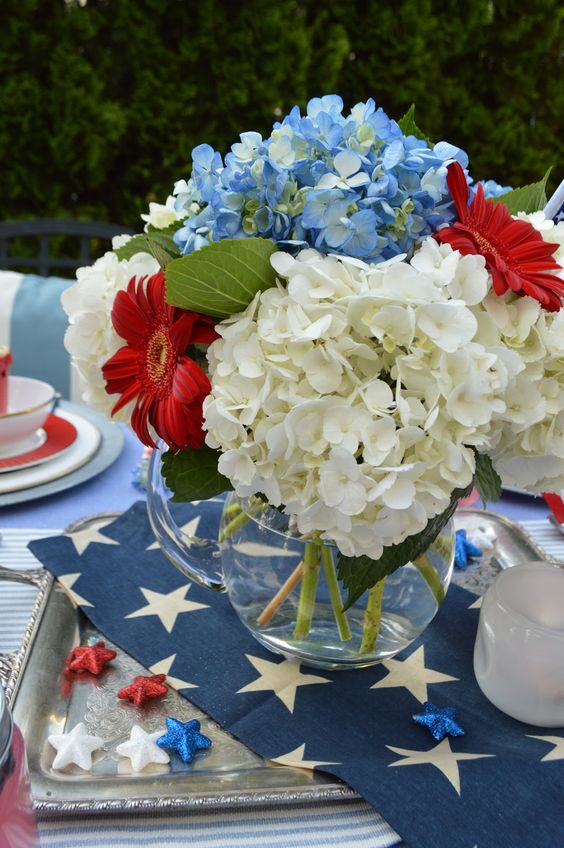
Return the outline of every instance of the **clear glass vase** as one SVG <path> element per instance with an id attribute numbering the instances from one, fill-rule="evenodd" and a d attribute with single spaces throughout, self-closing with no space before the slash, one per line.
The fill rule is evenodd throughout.
<path id="1" fill-rule="evenodd" d="M 241 499 L 231 492 L 224 502 L 218 541 L 186 537 L 174 521 L 169 504 L 170 494 L 160 472 L 160 454 L 154 452 L 148 478 L 148 511 L 150 522 L 163 551 L 173 564 L 192 580 L 213 590 L 227 592 L 233 608 L 242 622 L 259 642 L 274 652 L 312 666 L 333 669 L 364 667 L 392 657 L 419 636 L 434 617 L 449 585 L 454 561 L 454 528 L 450 521 L 427 552 L 414 563 L 407 563 L 388 576 L 343 612 L 343 602 L 346 595 L 337 579 L 337 550 L 334 545 L 301 537 L 292 519 L 256 498 Z"/>

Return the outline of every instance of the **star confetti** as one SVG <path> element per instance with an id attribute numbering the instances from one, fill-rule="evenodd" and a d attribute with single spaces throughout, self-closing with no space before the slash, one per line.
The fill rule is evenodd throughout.
<path id="1" fill-rule="evenodd" d="M 100 748 L 104 743 L 103 738 L 87 734 L 84 723 L 80 722 L 69 733 L 53 734 L 48 737 L 48 742 L 57 752 L 53 762 L 53 768 L 60 769 L 71 764 L 75 764 L 86 770 L 92 769 L 92 752 Z"/>
<path id="2" fill-rule="evenodd" d="M 149 700 L 153 698 L 160 697 L 168 693 L 168 688 L 164 683 L 166 676 L 165 674 L 158 674 L 150 676 L 145 676 L 139 675 L 135 677 L 132 683 L 118 691 L 117 697 L 121 699 L 126 699 L 131 701 L 137 706 L 142 706 Z"/>
<path id="3" fill-rule="evenodd" d="M 440 708 L 427 701 L 423 706 L 423 712 L 412 716 L 413 720 L 417 723 L 428 728 L 431 734 L 436 741 L 441 741 L 446 735 L 453 736 L 457 736 L 464 735 L 464 731 L 455 720 L 456 709 L 452 708 Z"/>
<path id="4" fill-rule="evenodd" d="M 465 569 L 470 564 L 470 560 L 474 558 L 478 558 L 482 556 L 482 551 L 467 538 L 467 532 L 464 528 L 456 531 L 455 550 L 455 566 L 461 569 Z"/>
<path id="5" fill-rule="evenodd" d="M 116 657 L 116 652 L 106 648 L 104 641 L 100 641 L 91 646 L 74 648 L 69 654 L 65 662 L 65 670 L 75 672 L 87 671 L 95 675 L 100 674 L 104 669 L 105 665 Z"/>
<path id="6" fill-rule="evenodd" d="M 209 749 L 212 744 L 211 740 L 200 733 L 200 722 L 194 719 L 184 723 L 177 720 L 171 717 L 166 718 L 167 733 L 157 740 L 157 745 L 162 748 L 168 748 L 177 752 L 184 762 L 191 762 L 196 751 Z"/>
<path id="7" fill-rule="evenodd" d="M 496 540 L 495 534 L 490 530 L 489 532 L 480 527 L 478 527 L 471 532 L 470 542 L 482 551 L 490 551 L 494 549 Z"/>
<path id="8" fill-rule="evenodd" d="M 131 767 L 134 772 L 142 771 L 146 766 L 152 763 L 161 764 L 166 764 L 170 761 L 167 753 L 156 745 L 157 738 L 161 735 L 161 731 L 157 731 L 153 733 L 148 733 L 144 729 L 137 725 L 133 725 L 131 731 L 129 740 L 117 745 L 116 752 L 122 756 L 130 759 L 131 763 Z"/>

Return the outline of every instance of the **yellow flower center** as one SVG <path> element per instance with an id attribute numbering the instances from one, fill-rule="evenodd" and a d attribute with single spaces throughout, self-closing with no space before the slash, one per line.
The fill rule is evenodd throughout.
<path id="1" fill-rule="evenodd" d="M 163 328 L 158 328 L 149 339 L 146 357 L 147 371 L 150 378 L 153 382 L 159 385 L 169 376 L 169 370 L 168 365 L 170 357 L 173 352 L 169 337 Z"/>

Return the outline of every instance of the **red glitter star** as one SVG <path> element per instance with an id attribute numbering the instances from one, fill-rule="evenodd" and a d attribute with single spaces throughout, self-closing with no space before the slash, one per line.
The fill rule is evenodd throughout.
<path id="1" fill-rule="evenodd" d="M 105 665 L 116 657 L 116 652 L 106 648 L 104 641 L 100 641 L 92 646 L 74 648 L 69 654 L 66 660 L 65 666 L 65 670 L 74 672 L 87 671 L 95 675 L 100 674 L 104 669 Z"/>
<path id="2" fill-rule="evenodd" d="M 164 683 L 166 676 L 164 673 L 151 676 L 136 676 L 131 684 L 120 690 L 117 694 L 119 698 L 131 700 L 137 706 L 141 706 L 149 699 L 162 696 L 167 694 L 168 688 Z"/>

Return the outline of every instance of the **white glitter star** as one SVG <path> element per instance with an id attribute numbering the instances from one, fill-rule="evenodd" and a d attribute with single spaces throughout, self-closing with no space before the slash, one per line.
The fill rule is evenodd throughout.
<path id="1" fill-rule="evenodd" d="M 86 770 L 92 769 L 92 752 L 100 748 L 104 743 L 103 738 L 87 734 L 84 723 L 80 722 L 69 733 L 55 734 L 48 736 L 48 742 L 57 752 L 53 762 L 53 768 L 60 769 L 71 764 L 75 764 Z"/>
<path id="2" fill-rule="evenodd" d="M 169 755 L 156 744 L 156 740 L 163 735 L 163 729 L 152 733 L 148 733 L 138 725 L 133 725 L 131 730 L 130 739 L 116 746 L 116 752 L 122 756 L 129 758 L 131 761 L 131 767 L 134 772 L 139 772 L 151 763 L 166 764 L 170 762 Z"/>

